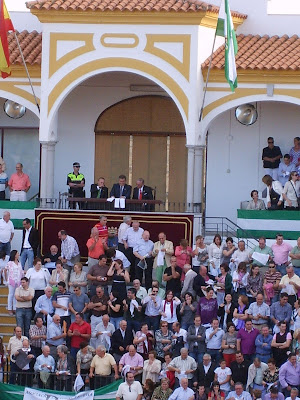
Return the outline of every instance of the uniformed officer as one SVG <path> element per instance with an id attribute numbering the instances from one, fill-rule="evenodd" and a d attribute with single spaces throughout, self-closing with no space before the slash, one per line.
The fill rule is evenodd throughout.
<path id="1" fill-rule="evenodd" d="M 80 167 L 80 163 L 78 162 L 74 162 L 73 165 L 73 172 L 69 173 L 67 177 L 67 184 L 69 187 L 69 193 L 71 197 L 77 197 L 81 198 L 85 197 L 85 193 L 83 189 L 85 185 L 85 179 L 83 174 L 79 172 Z M 75 202 L 70 205 L 70 208 L 76 208 L 76 204 Z M 82 208 L 82 204 L 80 202 L 79 204 L 79 208 Z"/>

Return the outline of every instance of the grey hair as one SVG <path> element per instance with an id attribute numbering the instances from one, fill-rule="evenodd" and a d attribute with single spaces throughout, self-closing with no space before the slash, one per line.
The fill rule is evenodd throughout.
<path id="1" fill-rule="evenodd" d="M 97 345 L 97 350 L 100 350 L 106 352 L 106 349 L 104 345 L 99 345 L 98 347 Z"/>
<path id="2" fill-rule="evenodd" d="M 10 212 L 8 211 L 4 211 L 3 213 L 3 217 L 4 216 L 9 214 L 10 216 Z"/>
<path id="3" fill-rule="evenodd" d="M 68 347 L 64 345 L 58 345 L 57 347 L 57 351 L 59 351 L 65 354 L 68 354 Z"/>
<path id="4" fill-rule="evenodd" d="M 48 285 L 48 286 L 45 287 L 44 291 L 45 293 L 47 289 L 49 289 L 53 290 L 53 288 L 52 287 Z"/>
<path id="5" fill-rule="evenodd" d="M 132 219 L 132 217 L 128 215 L 127 215 L 123 217 L 123 222 L 125 222 L 125 223 L 130 220 Z"/>

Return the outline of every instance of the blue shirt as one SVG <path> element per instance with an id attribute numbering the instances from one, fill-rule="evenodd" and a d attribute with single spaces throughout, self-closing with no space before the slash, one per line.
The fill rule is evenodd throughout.
<path id="1" fill-rule="evenodd" d="M 241 395 L 239 396 L 237 395 L 235 391 L 230 391 L 232 392 L 229 392 L 226 398 L 226 400 L 232 397 L 236 400 L 252 400 L 252 398 L 249 392 L 243 391 Z"/>
<path id="2" fill-rule="evenodd" d="M 34 370 L 37 371 L 42 371 L 54 372 L 55 368 L 55 363 L 54 358 L 50 355 L 47 357 L 45 357 L 42 353 L 41 355 L 37 357 L 34 367 Z M 46 367 L 42 367 L 45 363 L 47 366 L 51 366 L 51 371 Z"/>
<path id="3" fill-rule="evenodd" d="M 270 355 L 271 353 L 271 349 L 272 335 L 269 334 L 267 337 L 265 337 L 261 334 L 260 334 L 255 338 L 256 353 L 260 355 Z M 264 346 L 262 345 L 266 343 L 268 344 Z"/>
<path id="4" fill-rule="evenodd" d="M 283 306 L 281 306 L 279 301 L 272 304 L 270 310 L 270 314 L 271 318 L 274 318 L 279 321 L 284 321 L 288 323 L 290 322 L 292 315 L 292 306 L 288 303 Z"/>
<path id="5" fill-rule="evenodd" d="M 170 396 L 168 400 L 187 400 L 191 397 L 194 397 L 194 391 L 188 387 L 187 389 L 182 389 L 184 388 L 180 387 L 176 389 L 175 389 L 173 393 Z"/>
<path id="6" fill-rule="evenodd" d="M 52 338 L 58 336 L 62 335 L 62 329 L 59 323 L 58 325 L 53 322 L 48 326 L 47 331 L 47 337 L 46 342 L 52 345 L 56 346 L 60 345 L 64 343 L 64 338 L 56 339 L 57 340 L 52 340 Z"/>
<path id="7" fill-rule="evenodd" d="M 51 314 L 54 312 L 54 308 L 52 304 L 52 297 L 48 298 L 45 294 L 38 298 L 35 307 L 35 311 L 40 314 L 41 310 L 45 311 L 49 314 Z"/>
<path id="8" fill-rule="evenodd" d="M 147 256 L 145 257 L 152 257 L 152 253 L 154 245 L 152 241 L 151 240 L 145 241 L 144 239 L 140 239 L 136 244 L 133 249 L 133 252 L 137 252 L 141 257 Z"/>

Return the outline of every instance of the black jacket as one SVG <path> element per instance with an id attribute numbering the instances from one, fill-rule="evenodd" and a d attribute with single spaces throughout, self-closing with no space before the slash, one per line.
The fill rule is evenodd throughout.
<path id="1" fill-rule="evenodd" d="M 40 243 L 39 234 L 38 230 L 33 227 L 32 227 L 30 231 L 28 240 L 33 250 L 35 258 L 37 255 L 37 253 L 39 246 Z M 22 254 L 23 246 L 24 246 L 25 234 L 26 230 L 24 228 L 23 230 L 23 234 L 22 241 L 21 252 Z"/>
<path id="2" fill-rule="evenodd" d="M 91 198 L 97 198 L 99 190 L 97 187 L 97 184 L 92 184 L 90 190 L 91 194 Z M 108 188 L 104 186 L 104 187 L 101 188 L 101 191 L 100 198 L 104 198 L 104 199 L 108 198 Z"/>
<path id="3" fill-rule="evenodd" d="M 129 351 L 125 348 L 133 343 L 133 337 L 132 330 L 131 330 L 127 328 L 125 332 L 124 340 L 120 330 L 121 329 L 117 329 L 113 334 L 111 340 L 111 352 L 120 355 L 122 355 Z M 124 351 L 120 351 L 119 346 L 120 348 L 120 346 L 124 348 Z"/>
<path id="4" fill-rule="evenodd" d="M 145 186 L 143 186 L 142 197 L 143 201 L 144 199 L 153 200 L 152 190 L 151 187 Z M 139 199 L 139 188 L 137 187 L 135 187 L 133 191 L 133 195 L 132 199 Z"/>
<path id="5" fill-rule="evenodd" d="M 121 197 L 120 190 L 120 186 L 117 182 L 116 184 L 113 184 L 113 186 L 110 192 L 110 197 L 120 198 Z M 131 197 L 131 193 L 132 187 L 130 186 L 131 185 L 125 184 L 123 189 L 122 196 L 126 198 L 126 199 L 130 199 Z"/>
<path id="6" fill-rule="evenodd" d="M 218 313 L 217 314 L 219 318 L 220 316 L 220 326 L 223 330 L 224 317 L 225 313 L 225 306 L 221 307 L 221 304 L 218 309 Z M 233 316 L 233 314 L 235 307 L 233 303 L 232 302 L 229 310 L 229 314 L 227 315 L 226 324 L 226 325 L 230 322 L 232 322 Z"/>
<path id="7" fill-rule="evenodd" d="M 243 362 L 239 364 L 235 361 L 232 362 L 230 366 L 230 368 L 232 372 L 232 380 L 235 382 L 241 382 L 244 386 L 247 384 L 248 374 L 248 369 L 250 365 L 250 364 L 248 361 L 244 360 Z"/>
<path id="8" fill-rule="evenodd" d="M 197 375 L 198 386 L 199 385 L 204 385 L 205 388 L 210 388 L 211 384 L 214 380 L 215 372 L 214 372 L 216 368 L 217 367 L 215 363 L 211 363 L 211 365 L 207 373 L 205 373 L 204 367 L 202 362 L 202 364 L 198 364 Z"/>

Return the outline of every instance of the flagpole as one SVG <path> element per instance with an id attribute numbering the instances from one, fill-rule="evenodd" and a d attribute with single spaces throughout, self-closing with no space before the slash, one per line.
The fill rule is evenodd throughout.
<path id="1" fill-rule="evenodd" d="M 26 63 L 21 47 L 16 33 L 14 30 L 14 34 L 17 44 L 22 60 L 23 63 L 25 68 L 26 72 L 31 88 L 34 98 L 36 106 L 37 106 L 39 114 L 40 114 L 40 108 L 37 99 L 34 89 L 31 79 Z"/>
<path id="2" fill-rule="evenodd" d="M 204 89 L 204 93 L 203 97 L 202 104 L 200 112 L 199 121 L 201 121 L 202 120 L 204 108 L 206 96 L 208 84 L 211 67 L 212 63 L 214 50 L 216 39 L 217 34 L 217 30 L 216 28 L 213 43 L 212 50 L 209 63 L 207 74 L 206 81 Z"/>

